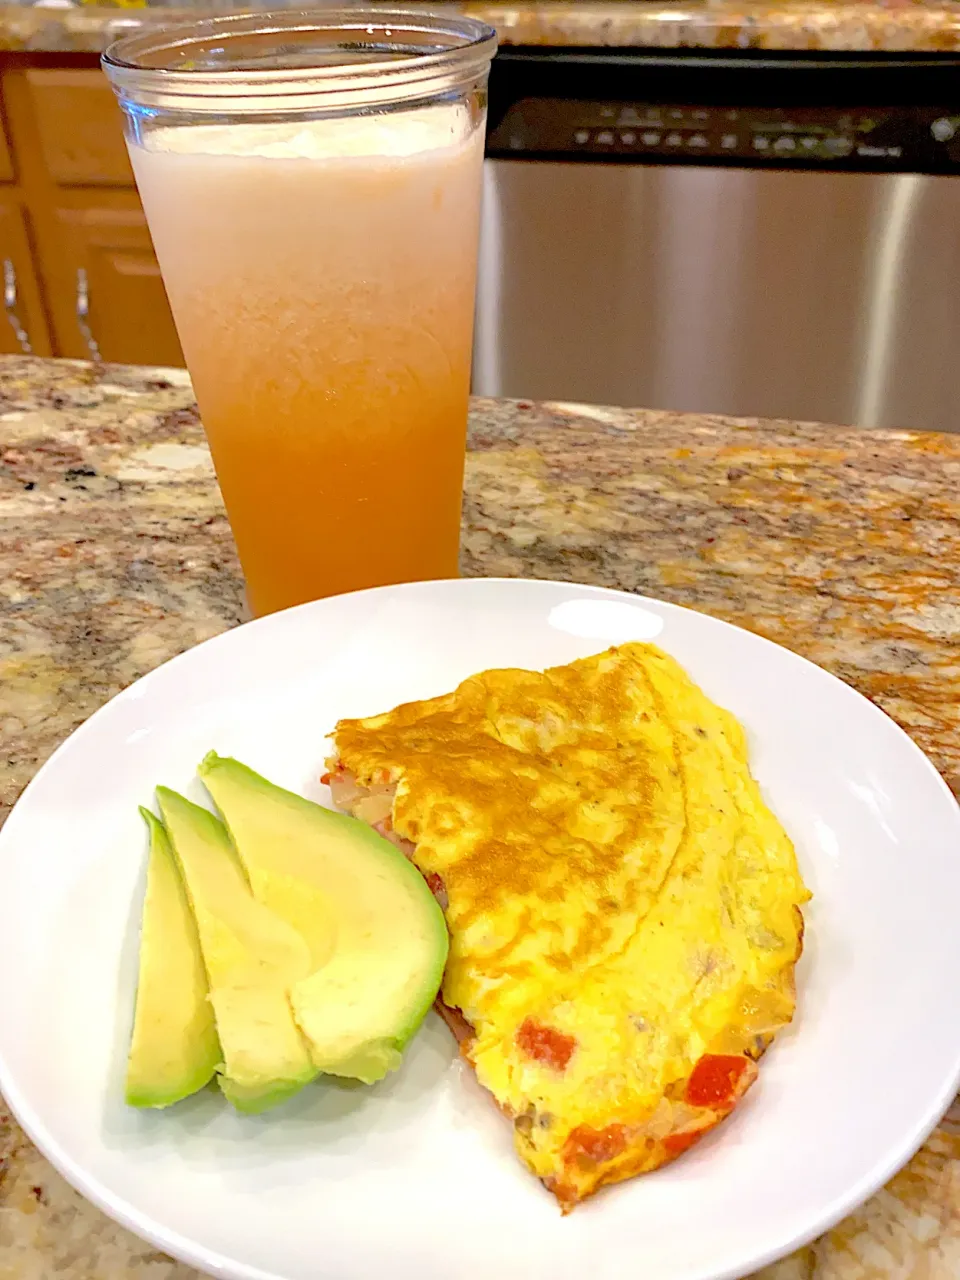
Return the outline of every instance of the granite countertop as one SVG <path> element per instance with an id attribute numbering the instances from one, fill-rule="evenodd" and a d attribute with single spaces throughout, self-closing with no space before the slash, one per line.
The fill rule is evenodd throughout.
<path id="1" fill-rule="evenodd" d="M 691 605 L 758 631 L 825 666 L 879 704 L 906 728 L 960 794 L 960 436 L 872 431 L 658 412 L 482 400 L 473 405 L 464 523 L 465 574 L 548 577 L 620 587 Z M 56 744 L 115 692 L 177 652 L 235 624 L 242 614 L 241 581 L 187 377 L 182 371 L 133 369 L 6 357 L 0 369 L 0 817 Z M 960 1104 L 956 1104 L 923 1149 L 881 1194 L 814 1245 L 763 1273 L 766 1280 L 956 1280 L 960 1270 Z M 192 1280 L 195 1274 L 132 1237 L 75 1194 L 26 1140 L 0 1101 L 0 1280 Z"/>
<path id="2" fill-rule="evenodd" d="M 484 19 L 496 27 L 502 44 L 522 45 L 851 51 L 906 51 L 945 52 L 960 49 L 960 2 L 956 0 L 730 0 L 605 0 L 449 0 L 451 6 Z M 0 52 L 101 52 L 110 42 L 144 25 L 188 21 L 216 13 L 262 7 L 256 0 L 202 0 L 197 5 L 139 7 L 136 3 L 99 7 L 83 5 L 61 8 L 21 5 L 0 5 Z"/>

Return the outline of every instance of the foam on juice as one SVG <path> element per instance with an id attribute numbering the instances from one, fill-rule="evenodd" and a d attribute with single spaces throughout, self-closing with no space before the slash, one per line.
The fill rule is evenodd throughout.
<path id="1" fill-rule="evenodd" d="M 466 108 L 457 105 L 360 116 L 341 116 L 294 124 L 265 122 L 243 125 L 194 125 L 156 129 L 147 135 L 146 146 L 152 152 L 204 155 L 317 160 L 332 158 L 403 157 L 463 144 L 471 132 Z"/>

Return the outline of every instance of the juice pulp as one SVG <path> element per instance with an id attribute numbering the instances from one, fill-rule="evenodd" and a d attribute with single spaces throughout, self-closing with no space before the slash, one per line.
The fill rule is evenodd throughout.
<path id="1" fill-rule="evenodd" d="M 326 595 L 387 583 L 456 576 L 473 318 L 483 131 L 458 103 L 393 113 L 287 124 L 198 125 L 157 129 L 129 150 L 246 578 L 250 606 L 257 615 Z"/>

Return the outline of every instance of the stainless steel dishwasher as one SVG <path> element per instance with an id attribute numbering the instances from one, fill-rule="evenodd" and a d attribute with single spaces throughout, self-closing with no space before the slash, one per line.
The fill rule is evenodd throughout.
<path id="1" fill-rule="evenodd" d="M 627 404 L 686 410 L 916 428 L 960 430 L 960 58 L 943 55 L 777 55 L 505 49 L 495 62 L 491 85 L 474 375 L 476 393 Z"/>

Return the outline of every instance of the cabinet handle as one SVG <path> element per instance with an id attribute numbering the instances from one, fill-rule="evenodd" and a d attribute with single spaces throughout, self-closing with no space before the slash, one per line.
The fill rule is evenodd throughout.
<path id="1" fill-rule="evenodd" d="M 102 359 L 99 346 L 94 336 L 89 323 L 89 289 L 87 273 L 85 268 L 77 268 L 76 315 L 79 330 L 88 350 L 90 360 L 96 363 L 100 363 Z"/>
<path id="2" fill-rule="evenodd" d="M 32 354 L 32 346 L 27 332 L 23 326 L 17 313 L 18 291 L 16 272 L 12 260 L 6 257 L 3 261 L 4 293 L 4 306 L 7 318 L 24 354 Z"/>

